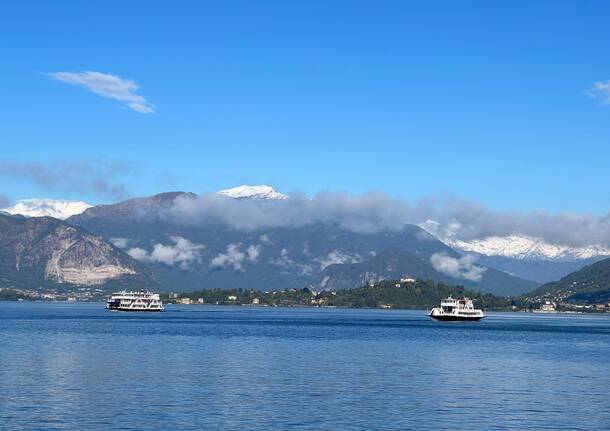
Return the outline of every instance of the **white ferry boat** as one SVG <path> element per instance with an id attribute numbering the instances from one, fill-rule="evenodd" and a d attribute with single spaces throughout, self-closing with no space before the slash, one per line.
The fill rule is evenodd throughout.
<path id="1" fill-rule="evenodd" d="M 111 297 L 107 300 L 106 309 L 116 311 L 143 311 L 147 312 L 160 311 L 164 310 L 163 304 L 160 298 L 160 295 L 144 290 L 136 292 L 130 291 L 122 291 L 113 293 Z"/>
<path id="2" fill-rule="evenodd" d="M 473 301 L 467 298 L 458 298 L 454 299 L 451 296 L 441 301 L 441 306 L 432 309 L 427 315 L 437 320 L 446 321 L 477 321 L 487 316 L 485 314 L 481 309 L 475 309 Z"/>

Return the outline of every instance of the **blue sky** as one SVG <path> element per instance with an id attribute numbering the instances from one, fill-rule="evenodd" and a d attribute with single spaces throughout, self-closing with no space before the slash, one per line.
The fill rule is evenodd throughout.
<path id="1" fill-rule="evenodd" d="M 33 165 L 60 172 L 81 164 L 85 170 L 117 165 L 117 169 L 99 168 L 111 184 L 125 186 L 125 196 L 146 195 L 169 190 L 212 191 L 245 183 L 268 183 L 285 192 L 298 190 L 313 194 L 321 190 L 344 190 L 356 194 L 378 189 L 410 200 L 429 195 L 458 195 L 498 209 L 568 211 L 603 213 L 610 207 L 610 141 L 610 105 L 604 104 L 604 90 L 595 99 L 588 94 L 595 82 L 610 81 L 610 5 L 599 2 L 381 2 L 367 1 L 333 2 L 229 1 L 207 2 L 19 2 L 0 4 L 1 61 L 0 160 L 5 166 L 0 193 L 12 200 L 33 197 L 83 199 L 93 203 L 113 201 L 112 193 L 71 182 L 40 186 L 25 173 L 16 174 L 7 167 Z M 156 113 L 140 113 L 122 103 L 52 77 L 52 73 L 94 71 L 138 82 L 138 92 Z"/>

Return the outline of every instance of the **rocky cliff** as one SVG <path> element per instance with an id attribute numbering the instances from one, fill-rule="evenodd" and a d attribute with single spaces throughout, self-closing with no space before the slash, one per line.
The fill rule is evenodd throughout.
<path id="1" fill-rule="evenodd" d="M 0 213 L 0 277 L 4 282 L 20 286 L 29 286 L 67 283 L 83 286 L 103 285 L 109 281 L 128 278 L 142 282 L 152 282 L 150 272 L 130 256 L 98 236 L 93 235 L 82 228 L 73 226 L 52 217 L 36 217 L 30 218 Z"/>

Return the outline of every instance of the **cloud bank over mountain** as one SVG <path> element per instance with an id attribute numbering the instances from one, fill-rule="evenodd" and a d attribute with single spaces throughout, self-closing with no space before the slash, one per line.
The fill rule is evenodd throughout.
<path id="1" fill-rule="evenodd" d="M 576 246 L 596 244 L 610 244 L 610 214 L 600 215 L 565 212 L 552 213 L 544 210 L 527 212 L 494 210 L 469 200 L 456 198 L 447 199 L 427 198 L 411 203 L 403 199 L 394 197 L 382 192 L 371 192 L 356 196 L 341 192 L 322 192 L 310 199 L 303 195 L 294 195 L 289 199 L 265 201 L 229 198 L 212 193 L 195 196 L 178 196 L 170 207 L 161 216 L 179 224 L 194 225 L 213 222 L 222 223 L 234 229 L 248 231 L 265 228 L 308 225 L 318 223 L 332 224 L 349 231 L 364 233 L 374 233 L 386 230 L 397 231 L 403 228 L 405 224 L 417 224 L 424 225 L 432 219 L 444 229 L 449 229 L 456 239 L 468 240 L 493 236 L 502 236 L 519 234 L 543 239 L 549 243 Z"/>
<path id="2" fill-rule="evenodd" d="M 405 202 L 383 193 L 370 193 L 360 196 L 352 196 L 345 193 L 323 192 L 310 199 L 302 195 L 293 196 L 289 199 L 265 200 L 234 199 L 215 194 L 204 194 L 194 198 L 190 196 L 180 196 L 176 198 L 173 205 L 162 215 L 178 223 L 195 225 L 203 223 L 220 222 L 238 230 L 254 230 L 264 228 L 291 226 L 302 226 L 320 222 L 335 224 L 348 230 L 362 232 L 377 232 L 381 230 L 400 230 L 405 223 L 404 211 L 411 211 Z"/>
<path id="3" fill-rule="evenodd" d="M 610 244 L 610 213 L 599 215 L 589 213 L 536 211 L 499 211 L 467 199 L 428 197 L 411 202 L 379 191 L 356 195 L 343 192 L 321 192 L 311 198 L 303 194 L 293 193 L 288 197 L 267 186 L 247 186 L 256 194 L 245 196 L 241 193 L 206 193 L 199 195 L 178 192 L 166 194 L 172 199 L 160 207 L 152 206 L 148 208 L 138 207 L 134 210 L 143 217 L 153 215 L 171 223 L 189 226 L 218 223 L 239 231 L 251 231 L 269 228 L 303 226 L 319 223 L 337 226 L 347 231 L 362 233 L 398 232 L 407 224 L 417 224 L 433 235 L 465 251 L 481 252 L 468 241 L 495 238 L 517 238 L 524 243 L 524 238 L 533 243 L 544 241 L 541 246 L 555 248 L 600 246 L 600 250 L 586 251 L 593 255 L 603 254 Z M 120 175 L 128 171 L 126 166 L 109 162 L 93 165 L 89 162 L 62 164 L 54 167 L 32 163 L 20 163 L 0 162 L 0 176 L 27 178 L 46 188 L 103 193 L 117 197 L 125 192 L 125 186 L 118 181 Z M 262 245 L 273 242 L 263 235 L 259 241 Z M 11 212 L 32 215 L 40 215 L 16 210 Z M 242 191 L 243 186 L 228 191 Z"/>

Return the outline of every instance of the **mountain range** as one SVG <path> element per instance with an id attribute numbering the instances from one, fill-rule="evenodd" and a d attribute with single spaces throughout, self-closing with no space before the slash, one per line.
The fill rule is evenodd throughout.
<path id="1" fill-rule="evenodd" d="M 534 238 L 511 236 L 466 241 L 446 235 L 439 224 L 432 221 L 419 225 L 405 225 L 400 229 L 354 229 L 332 221 L 312 220 L 306 223 L 273 223 L 263 226 L 236 226 L 224 223 L 218 214 L 246 213 L 243 219 L 248 220 L 247 211 L 273 218 L 279 206 L 291 199 L 269 186 L 242 186 L 219 191 L 202 211 L 200 196 L 185 192 L 172 192 L 126 200 L 115 204 L 91 206 L 83 202 L 23 200 L 5 211 L 20 212 L 32 218 L 12 216 L 14 220 L 32 223 L 46 219 L 74 228 L 82 236 L 90 235 L 87 244 L 96 244 L 90 256 L 112 254 L 118 273 L 110 271 L 107 278 L 101 268 L 91 280 L 70 277 L 66 267 L 57 279 L 47 270 L 32 272 L 29 282 L 34 279 L 48 283 L 102 284 L 123 279 L 136 283 L 158 283 L 166 290 L 182 291 L 205 288 L 251 288 L 269 290 L 309 286 L 315 289 L 333 289 L 355 287 L 384 279 L 411 278 L 429 278 L 443 283 L 458 284 L 481 291 L 504 295 L 517 295 L 536 289 L 544 280 L 557 279 L 603 257 L 609 251 L 603 247 L 573 248 L 550 245 Z M 176 216 L 176 208 L 200 210 L 196 217 L 187 220 Z M 93 267 L 90 260 L 84 259 L 79 271 L 80 277 Z M 0 276 L 13 280 L 22 280 L 20 275 L 5 269 Z M 38 263 L 46 269 L 53 255 L 53 250 L 45 252 L 49 260 Z M 47 242 L 47 247 L 60 247 L 63 241 Z M 54 214 L 56 218 L 40 217 L 41 211 Z"/>
<path id="2" fill-rule="evenodd" d="M 564 276 L 585 266 L 610 256 L 610 248 L 602 245 L 579 247 L 551 244 L 542 239 L 521 235 L 495 236 L 466 240 L 458 236 L 454 230 L 432 220 L 429 220 L 418 225 L 459 253 L 475 256 L 479 264 L 499 270 L 518 277 L 535 281 L 541 284 L 559 279 Z M 83 212 L 92 206 L 86 203 L 47 199 L 28 199 L 17 202 L 14 206 L 2 209 L 7 213 L 36 217 L 45 215 L 61 219 L 65 219 Z M 220 195 L 237 199 L 264 200 L 283 200 L 289 197 L 268 186 L 249 186 L 245 185 L 216 192 Z M 142 206 L 147 204 L 142 201 Z"/>
<path id="3" fill-rule="evenodd" d="M 84 228 L 107 239 L 150 268 L 161 284 L 175 290 L 189 290 L 205 288 L 253 288 L 267 290 L 310 286 L 316 289 L 354 287 L 382 279 L 401 277 L 425 277 L 499 294 L 514 295 L 534 289 L 538 284 L 481 265 L 461 255 L 416 225 L 406 225 L 398 231 L 382 230 L 371 232 L 354 231 L 332 223 L 315 222 L 298 225 L 286 225 L 238 229 L 213 219 L 204 219 L 194 223 L 179 222 L 171 215 L 175 205 L 197 205 L 197 195 L 184 192 L 171 192 L 144 198 L 136 198 L 110 205 L 98 205 L 68 218 L 67 222 Z M 273 201 L 282 201 L 289 198 L 266 186 L 254 187 L 250 186 L 222 191 L 219 195 L 222 199 L 249 200 L 261 211 L 273 211 Z"/>

